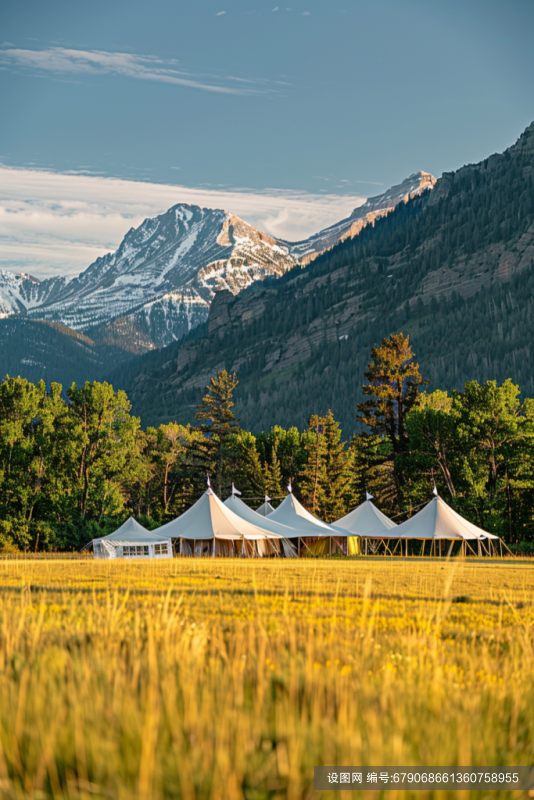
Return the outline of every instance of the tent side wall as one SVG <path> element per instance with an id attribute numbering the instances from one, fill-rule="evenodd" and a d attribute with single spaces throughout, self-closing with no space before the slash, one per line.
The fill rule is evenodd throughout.
<path id="1" fill-rule="evenodd" d="M 102 539 L 94 543 L 94 558 L 99 559 L 152 559 L 173 558 L 173 553 L 171 540 L 164 540 L 154 543 L 131 543 L 122 541 L 118 542 L 107 541 Z"/>

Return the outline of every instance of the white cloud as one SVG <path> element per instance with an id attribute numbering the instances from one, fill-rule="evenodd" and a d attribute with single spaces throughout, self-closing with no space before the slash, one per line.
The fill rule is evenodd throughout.
<path id="1" fill-rule="evenodd" d="M 219 16 L 226 15 L 226 11 L 221 11 L 216 13 L 216 16 Z"/>
<path id="2" fill-rule="evenodd" d="M 309 11 L 305 11 L 304 13 L 303 11 L 303 16 L 309 16 L 310 14 L 310 12 Z"/>
<path id="3" fill-rule="evenodd" d="M 144 218 L 157 215 L 180 202 L 227 209 L 264 231 L 291 241 L 297 241 L 343 218 L 365 200 L 360 196 L 342 196 L 325 193 L 316 194 L 270 189 L 262 191 L 198 188 L 124 180 L 106 177 L 5 167 L 0 165 L 0 268 L 27 272 L 41 278 L 58 274 L 78 274 L 97 257 L 117 248 L 126 232 L 141 223 Z"/>
<path id="4" fill-rule="evenodd" d="M 174 59 L 163 60 L 154 56 L 119 52 L 109 52 L 97 50 L 81 50 L 58 47 L 50 47 L 42 50 L 34 50 L 15 48 L 0 49 L 0 66 L 26 69 L 40 73 L 47 72 L 63 74 L 67 73 L 99 75 L 106 74 L 116 74 L 135 79 L 160 82 L 218 93 L 242 95 L 264 93 L 271 90 L 267 87 L 268 82 L 238 79 L 230 76 L 209 76 L 195 75 L 179 69 L 179 62 Z M 242 86 L 246 82 L 250 86 Z"/>

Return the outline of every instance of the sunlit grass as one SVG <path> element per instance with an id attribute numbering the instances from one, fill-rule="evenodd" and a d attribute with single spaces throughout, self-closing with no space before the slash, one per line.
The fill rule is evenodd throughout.
<path id="1" fill-rule="evenodd" d="M 483 563 L 408 560 L 256 561 L 213 559 L 178 559 L 156 562 L 0 561 L 0 798 L 216 798 L 221 800 L 312 797 L 314 765 L 527 765 L 534 761 L 533 562 Z"/>

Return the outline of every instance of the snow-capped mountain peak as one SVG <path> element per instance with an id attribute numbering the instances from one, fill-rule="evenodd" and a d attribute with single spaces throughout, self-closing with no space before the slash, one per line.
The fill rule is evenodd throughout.
<path id="1" fill-rule="evenodd" d="M 116 251 L 99 258 L 76 278 L 57 277 L 40 281 L 28 275 L 0 271 L 0 317 L 19 315 L 61 323 L 78 331 L 89 332 L 95 340 L 114 341 L 132 352 L 164 345 L 180 338 L 192 328 L 207 318 L 209 307 L 216 291 L 226 289 L 236 294 L 254 282 L 270 276 L 279 276 L 299 263 L 304 265 L 326 249 L 348 237 L 352 236 L 403 201 L 432 187 L 436 180 L 428 173 L 419 172 L 356 209 L 349 217 L 302 242 L 292 243 L 281 241 L 259 230 L 228 211 L 178 203 L 159 216 L 145 219 L 138 227 L 129 230 Z"/>
<path id="2" fill-rule="evenodd" d="M 0 315 L 26 314 L 31 317 L 56 321 L 80 331 L 92 330 L 118 317 L 132 317 L 131 324 L 143 328 L 155 347 L 178 338 L 207 317 L 210 302 L 219 287 L 237 293 L 254 281 L 270 275 L 281 275 L 297 261 L 272 238 L 225 210 L 204 208 L 187 204 L 177 204 L 159 216 L 145 219 L 139 227 L 130 229 L 115 252 L 99 258 L 77 277 L 72 279 L 51 279 L 36 283 L 28 276 L 0 273 Z"/>

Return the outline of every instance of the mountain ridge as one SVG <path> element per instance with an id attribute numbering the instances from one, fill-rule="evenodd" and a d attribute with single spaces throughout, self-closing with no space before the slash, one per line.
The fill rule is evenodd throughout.
<path id="1" fill-rule="evenodd" d="M 513 377 L 526 391 L 534 392 L 534 381 L 528 365 L 534 347 L 534 137 L 534 122 L 507 151 L 443 176 L 436 183 L 435 188 L 396 206 L 395 210 L 322 255 L 300 272 L 290 272 L 271 284 L 254 286 L 234 298 L 225 292 L 217 295 L 202 335 L 148 357 L 138 369 L 134 361 L 110 374 L 113 381 L 128 391 L 136 411 L 148 424 L 170 419 L 191 421 L 200 391 L 217 369 L 237 370 L 240 385 L 235 410 L 249 429 L 260 430 L 275 423 L 305 425 L 308 415 L 333 409 L 348 434 L 356 429 L 355 412 L 371 347 L 377 345 L 383 337 L 401 329 L 412 336 L 415 352 L 427 376 L 442 388 L 460 388 L 465 380 Z"/>
<path id="2" fill-rule="evenodd" d="M 209 306 L 217 290 L 228 289 L 235 295 L 254 282 L 278 276 L 307 262 L 338 241 L 357 234 L 365 225 L 374 223 L 376 217 L 390 212 L 394 206 L 435 183 L 433 176 L 422 172 L 413 174 L 402 183 L 387 190 L 353 211 L 350 217 L 298 243 L 286 242 L 263 232 L 228 211 L 178 203 L 162 214 L 145 220 L 136 228 L 130 228 L 116 251 L 100 257 L 77 277 L 54 277 L 40 281 L 28 275 L 0 272 L 0 317 L 19 315 L 58 322 L 72 329 L 81 330 L 102 346 L 118 347 L 132 356 L 176 341 L 207 319 Z"/>

